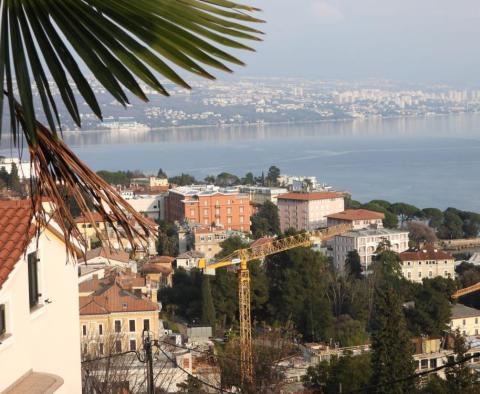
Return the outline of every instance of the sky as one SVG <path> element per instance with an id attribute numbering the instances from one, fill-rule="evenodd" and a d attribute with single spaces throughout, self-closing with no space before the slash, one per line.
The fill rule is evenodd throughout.
<path id="1" fill-rule="evenodd" d="M 266 34 L 263 42 L 255 45 L 257 54 L 241 54 L 248 66 L 235 72 L 240 76 L 284 76 L 351 80 L 373 78 L 383 78 L 409 82 L 436 82 L 480 87 L 480 1 L 476 0 L 243 0 L 244 3 L 257 6 L 263 10 L 257 15 L 268 22 L 260 27 Z"/>

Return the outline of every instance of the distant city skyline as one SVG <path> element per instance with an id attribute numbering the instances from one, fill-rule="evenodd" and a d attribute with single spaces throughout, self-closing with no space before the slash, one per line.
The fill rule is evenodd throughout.
<path id="1" fill-rule="evenodd" d="M 454 2 L 446 0 L 298 0 L 244 0 L 245 3 L 257 6 L 264 11 L 257 15 L 268 22 L 260 27 L 266 34 L 263 43 L 254 43 L 257 53 L 239 55 L 247 64 L 247 68 L 235 68 L 235 76 L 264 76 L 321 78 L 330 79 L 348 79 L 383 78 L 408 82 L 445 83 L 463 86 L 480 86 L 480 53 L 477 49 L 480 35 L 480 4 L 473 0 L 458 0 Z"/>

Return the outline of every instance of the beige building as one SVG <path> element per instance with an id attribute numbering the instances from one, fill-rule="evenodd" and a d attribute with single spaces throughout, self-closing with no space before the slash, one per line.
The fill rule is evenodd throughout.
<path id="1" fill-rule="evenodd" d="M 451 314 L 451 319 L 450 326 L 452 331 L 456 331 L 458 329 L 461 334 L 465 336 L 475 336 L 479 335 L 480 329 L 480 310 L 473 308 L 460 304 L 453 304 Z"/>
<path id="2" fill-rule="evenodd" d="M 173 263 L 175 259 L 174 257 L 166 256 L 152 256 L 144 263 L 140 271 L 141 273 L 146 279 L 147 286 L 153 289 L 157 289 L 158 290 L 165 287 L 171 287 L 173 284 Z"/>
<path id="3" fill-rule="evenodd" d="M 388 242 L 392 251 L 399 253 L 408 249 L 408 231 L 389 229 L 366 229 L 362 230 L 351 231 L 342 235 L 335 236 L 330 242 L 335 267 L 339 270 L 343 271 L 347 256 L 350 251 L 357 250 L 364 270 L 368 270 L 374 256 L 379 245 L 383 242 Z"/>
<path id="4" fill-rule="evenodd" d="M 348 224 L 352 225 L 353 230 L 357 230 L 371 228 L 383 228 L 383 220 L 386 216 L 382 213 L 363 209 L 348 209 L 342 212 L 332 214 L 327 216 L 327 225 L 328 227 L 337 225 Z"/>
<path id="5" fill-rule="evenodd" d="M 194 244 L 193 246 L 195 251 L 202 253 L 207 261 L 213 259 L 215 255 L 221 251 L 221 247 L 220 244 L 228 238 L 228 232 L 224 229 L 212 227 L 202 227 L 200 228 L 194 228 L 193 232 Z"/>
<path id="6" fill-rule="evenodd" d="M 51 221 L 36 240 L 34 227 L 30 224 L 31 201 L 0 201 L 0 393 L 53 393 L 78 394 L 82 392 L 81 382 L 80 345 L 78 335 L 79 316 L 78 309 L 77 269 L 73 257 L 67 255 L 63 236 L 55 222 Z"/>
<path id="7" fill-rule="evenodd" d="M 114 277 L 110 277 L 103 280 L 94 279 L 80 284 L 79 288 L 80 296 L 79 300 L 80 312 L 80 332 L 82 357 L 94 357 L 140 349 L 142 345 L 142 334 L 144 329 L 150 331 L 154 338 L 158 338 L 159 332 L 159 305 L 137 292 L 132 292 L 133 288 L 132 283 L 128 284 Z"/>
<path id="8" fill-rule="evenodd" d="M 148 176 L 150 177 L 138 178 L 132 178 L 131 182 L 131 186 L 143 186 L 154 187 L 169 186 L 168 179 L 166 178 L 158 178 L 154 176 Z"/>
<path id="9" fill-rule="evenodd" d="M 431 278 L 439 276 L 446 278 L 455 278 L 455 260 L 453 256 L 448 253 L 429 246 L 427 248 L 416 251 L 406 251 L 399 254 L 403 276 L 411 281 L 421 283 L 424 278 Z"/>
<path id="10" fill-rule="evenodd" d="M 327 226 L 327 216 L 336 213 L 344 211 L 344 194 L 337 192 L 314 192 L 310 193 L 289 193 L 277 196 L 280 221 L 280 227 L 283 232 L 290 228 L 292 228 L 298 231 L 305 230 L 310 231 L 318 228 Z"/>
<path id="11" fill-rule="evenodd" d="M 75 222 L 78 228 L 84 237 L 89 243 L 97 239 L 95 227 L 92 225 L 91 221 L 93 221 L 98 230 L 103 233 L 106 234 L 111 227 L 110 226 L 98 212 L 91 212 L 89 217 L 83 215 L 75 218 Z"/>
<path id="12" fill-rule="evenodd" d="M 272 187 L 250 186 L 239 186 L 238 188 L 240 192 L 244 194 L 249 195 L 251 203 L 255 205 L 261 205 L 268 201 L 276 205 L 277 201 L 279 195 L 287 193 L 289 191 L 285 188 Z"/>

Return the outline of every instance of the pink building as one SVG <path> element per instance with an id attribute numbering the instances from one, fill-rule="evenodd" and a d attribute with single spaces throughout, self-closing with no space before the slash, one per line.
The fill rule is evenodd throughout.
<path id="1" fill-rule="evenodd" d="M 280 226 L 282 231 L 292 228 L 298 231 L 303 230 L 308 231 L 327 226 L 327 217 L 328 215 L 344 211 L 344 197 L 343 193 L 337 192 L 314 192 L 310 193 L 287 193 L 278 196 L 278 204 L 280 220 Z"/>

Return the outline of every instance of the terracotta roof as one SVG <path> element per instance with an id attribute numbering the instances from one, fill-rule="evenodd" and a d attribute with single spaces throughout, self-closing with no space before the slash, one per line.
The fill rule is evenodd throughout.
<path id="1" fill-rule="evenodd" d="M 451 260 L 455 258 L 451 254 L 441 250 L 432 248 L 433 247 L 427 247 L 426 249 L 422 249 L 417 251 L 406 251 L 399 254 L 401 261 L 411 261 L 432 260 Z"/>
<path id="2" fill-rule="evenodd" d="M 295 200 L 306 201 L 317 200 L 337 198 L 342 198 L 344 197 L 343 193 L 337 192 L 323 192 L 301 193 L 297 193 L 293 192 L 291 193 L 287 193 L 279 195 L 276 199 L 283 200 Z"/>
<path id="3" fill-rule="evenodd" d="M 157 263 L 147 263 L 145 264 L 144 264 L 141 270 L 142 273 L 156 273 L 169 274 L 173 272 L 173 268 L 172 268 L 171 264 Z"/>
<path id="4" fill-rule="evenodd" d="M 466 306 L 462 304 L 455 304 L 452 306 L 451 313 L 451 319 L 455 319 L 472 317 L 476 317 L 480 316 L 480 310 Z"/>
<path id="5" fill-rule="evenodd" d="M 98 257 L 102 257 L 113 260 L 125 263 L 129 263 L 129 254 L 125 252 L 112 249 L 105 247 L 101 247 L 87 251 L 86 255 L 86 259 L 87 265 L 89 260 Z M 84 262 L 85 258 L 82 257 L 78 262 Z"/>
<path id="6" fill-rule="evenodd" d="M 198 258 L 202 258 L 204 257 L 204 253 L 198 251 L 192 250 L 191 250 L 183 253 L 176 257 L 176 259 L 183 259 Z"/>
<path id="7" fill-rule="evenodd" d="M 15 264 L 18 262 L 35 233 L 34 227 L 30 223 L 32 208 L 30 200 L 9 200 L 7 201 L 0 201 L 0 289 L 7 279 L 10 273 L 14 268 Z"/>
<path id="8" fill-rule="evenodd" d="M 174 257 L 168 256 L 152 256 L 148 259 L 147 263 L 150 264 L 172 264 L 175 259 Z"/>
<path id="9" fill-rule="evenodd" d="M 362 209 L 347 209 L 345 211 L 328 215 L 327 214 L 327 218 L 329 218 L 349 221 L 358 220 L 384 219 L 385 216 L 384 213 L 378 212 Z"/>
<path id="10" fill-rule="evenodd" d="M 103 314 L 127 312 L 155 311 L 159 310 L 158 305 L 147 299 L 148 298 L 139 297 L 125 290 L 115 281 L 114 282 L 97 290 L 94 294 L 84 297 L 80 297 L 80 315 Z"/>

